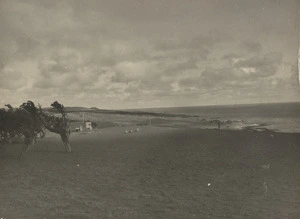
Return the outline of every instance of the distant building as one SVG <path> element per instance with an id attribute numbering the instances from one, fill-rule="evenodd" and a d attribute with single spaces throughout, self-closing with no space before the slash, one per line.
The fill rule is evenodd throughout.
<path id="1" fill-rule="evenodd" d="M 92 123 L 93 122 L 88 121 L 86 123 L 85 121 L 86 129 L 87 129 L 91 131 L 93 130 Z"/>
<path id="2" fill-rule="evenodd" d="M 81 124 L 80 126 L 75 128 L 75 131 L 78 132 L 82 132 L 83 130 L 83 128 Z"/>

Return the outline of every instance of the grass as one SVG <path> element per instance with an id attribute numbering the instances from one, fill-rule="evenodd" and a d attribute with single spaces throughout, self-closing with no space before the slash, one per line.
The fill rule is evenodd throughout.
<path id="1" fill-rule="evenodd" d="M 185 128 L 178 129 L 162 127 L 142 127 L 140 132 L 125 135 L 122 127 L 105 128 L 99 133 L 88 135 L 73 134 L 71 140 L 73 153 L 69 154 L 65 153 L 62 144 L 57 136 L 49 136 L 40 140 L 34 148 L 25 155 L 23 160 L 18 160 L 17 157 L 22 145 L 12 145 L 0 156 L 0 185 L 2 189 L 0 197 L 0 217 L 7 218 L 299 218 L 300 190 L 299 134 L 285 134 L 277 133 L 272 136 L 266 132 L 244 131 L 226 131 L 191 129 Z M 270 168 L 261 168 L 268 163 Z"/>

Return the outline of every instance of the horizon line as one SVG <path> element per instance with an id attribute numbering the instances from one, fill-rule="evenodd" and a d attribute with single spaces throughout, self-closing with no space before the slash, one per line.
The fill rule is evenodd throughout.
<path id="1" fill-rule="evenodd" d="M 93 106 L 89 107 L 79 106 L 64 106 L 67 107 L 79 107 L 91 109 L 92 108 L 96 108 L 100 110 L 119 110 L 123 111 L 130 110 L 134 110 L 151 109 L 170 108 L 190 107 L 205 107 L 224 106 L 240 106 L 255 105 L 259 105 L 276 104 L 280 104 L 285 103 L 289 104 L 294 103 L 300 103 L 300 101 L 282 101 L 280 102 L 265 102 L 249 103 L 245 103 L 227 104 L 218 104 L 200 105 L 190 105 L 174 106 L 170 106 L 152 107 L 147 107 L 129 108 L 100 108 Z M 49 108 L 51 108 L 50 106 Z"/>

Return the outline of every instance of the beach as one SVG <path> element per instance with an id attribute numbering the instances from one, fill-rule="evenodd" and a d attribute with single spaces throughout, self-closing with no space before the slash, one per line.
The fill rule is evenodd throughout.
<path id="1" fill-rule="evenodd" d="M 242 130 L 226 130 L 149 126 L 133 126 L 129 127 L 109 127 L 90 133 L 71 133 L 72 154 L 64 153 L 62 142 L 55 134 L 39 140 L 21 161 L 17 157 L 22 145 L 12 143 L 0 157 L 0 183 L 2 190 L 0 197 L 0 217 L 7 218 L 299 218 L 300 190 L 299 134 L 277 133 L 268 131 Z M 139 127 L 139 131 L 128 134 L 123 133 L 128 129 L 135 129 Z"/>

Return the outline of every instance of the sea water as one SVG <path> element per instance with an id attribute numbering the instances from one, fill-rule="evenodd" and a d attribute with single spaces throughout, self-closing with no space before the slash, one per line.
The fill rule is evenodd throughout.
<path id="1" fill-rule="evenodd" d="M 201 118 L 206 119 L 217 119 L 223 121 L 229 120 L 234 121 L 238 121 L 242 122 L 246 126 L 257 126 L 266 128 L 272 130 L 282 132 L 295 132 L 300 133 L 300 101 L 295 103 L 280 103 L 258 104 L 237 105 L 215 106 L 198 106 L 180 107 L 158 108 L 142 109 L 141 111 L 155 112 L 173 114 L 180 114 L 195 115 Z"/>

